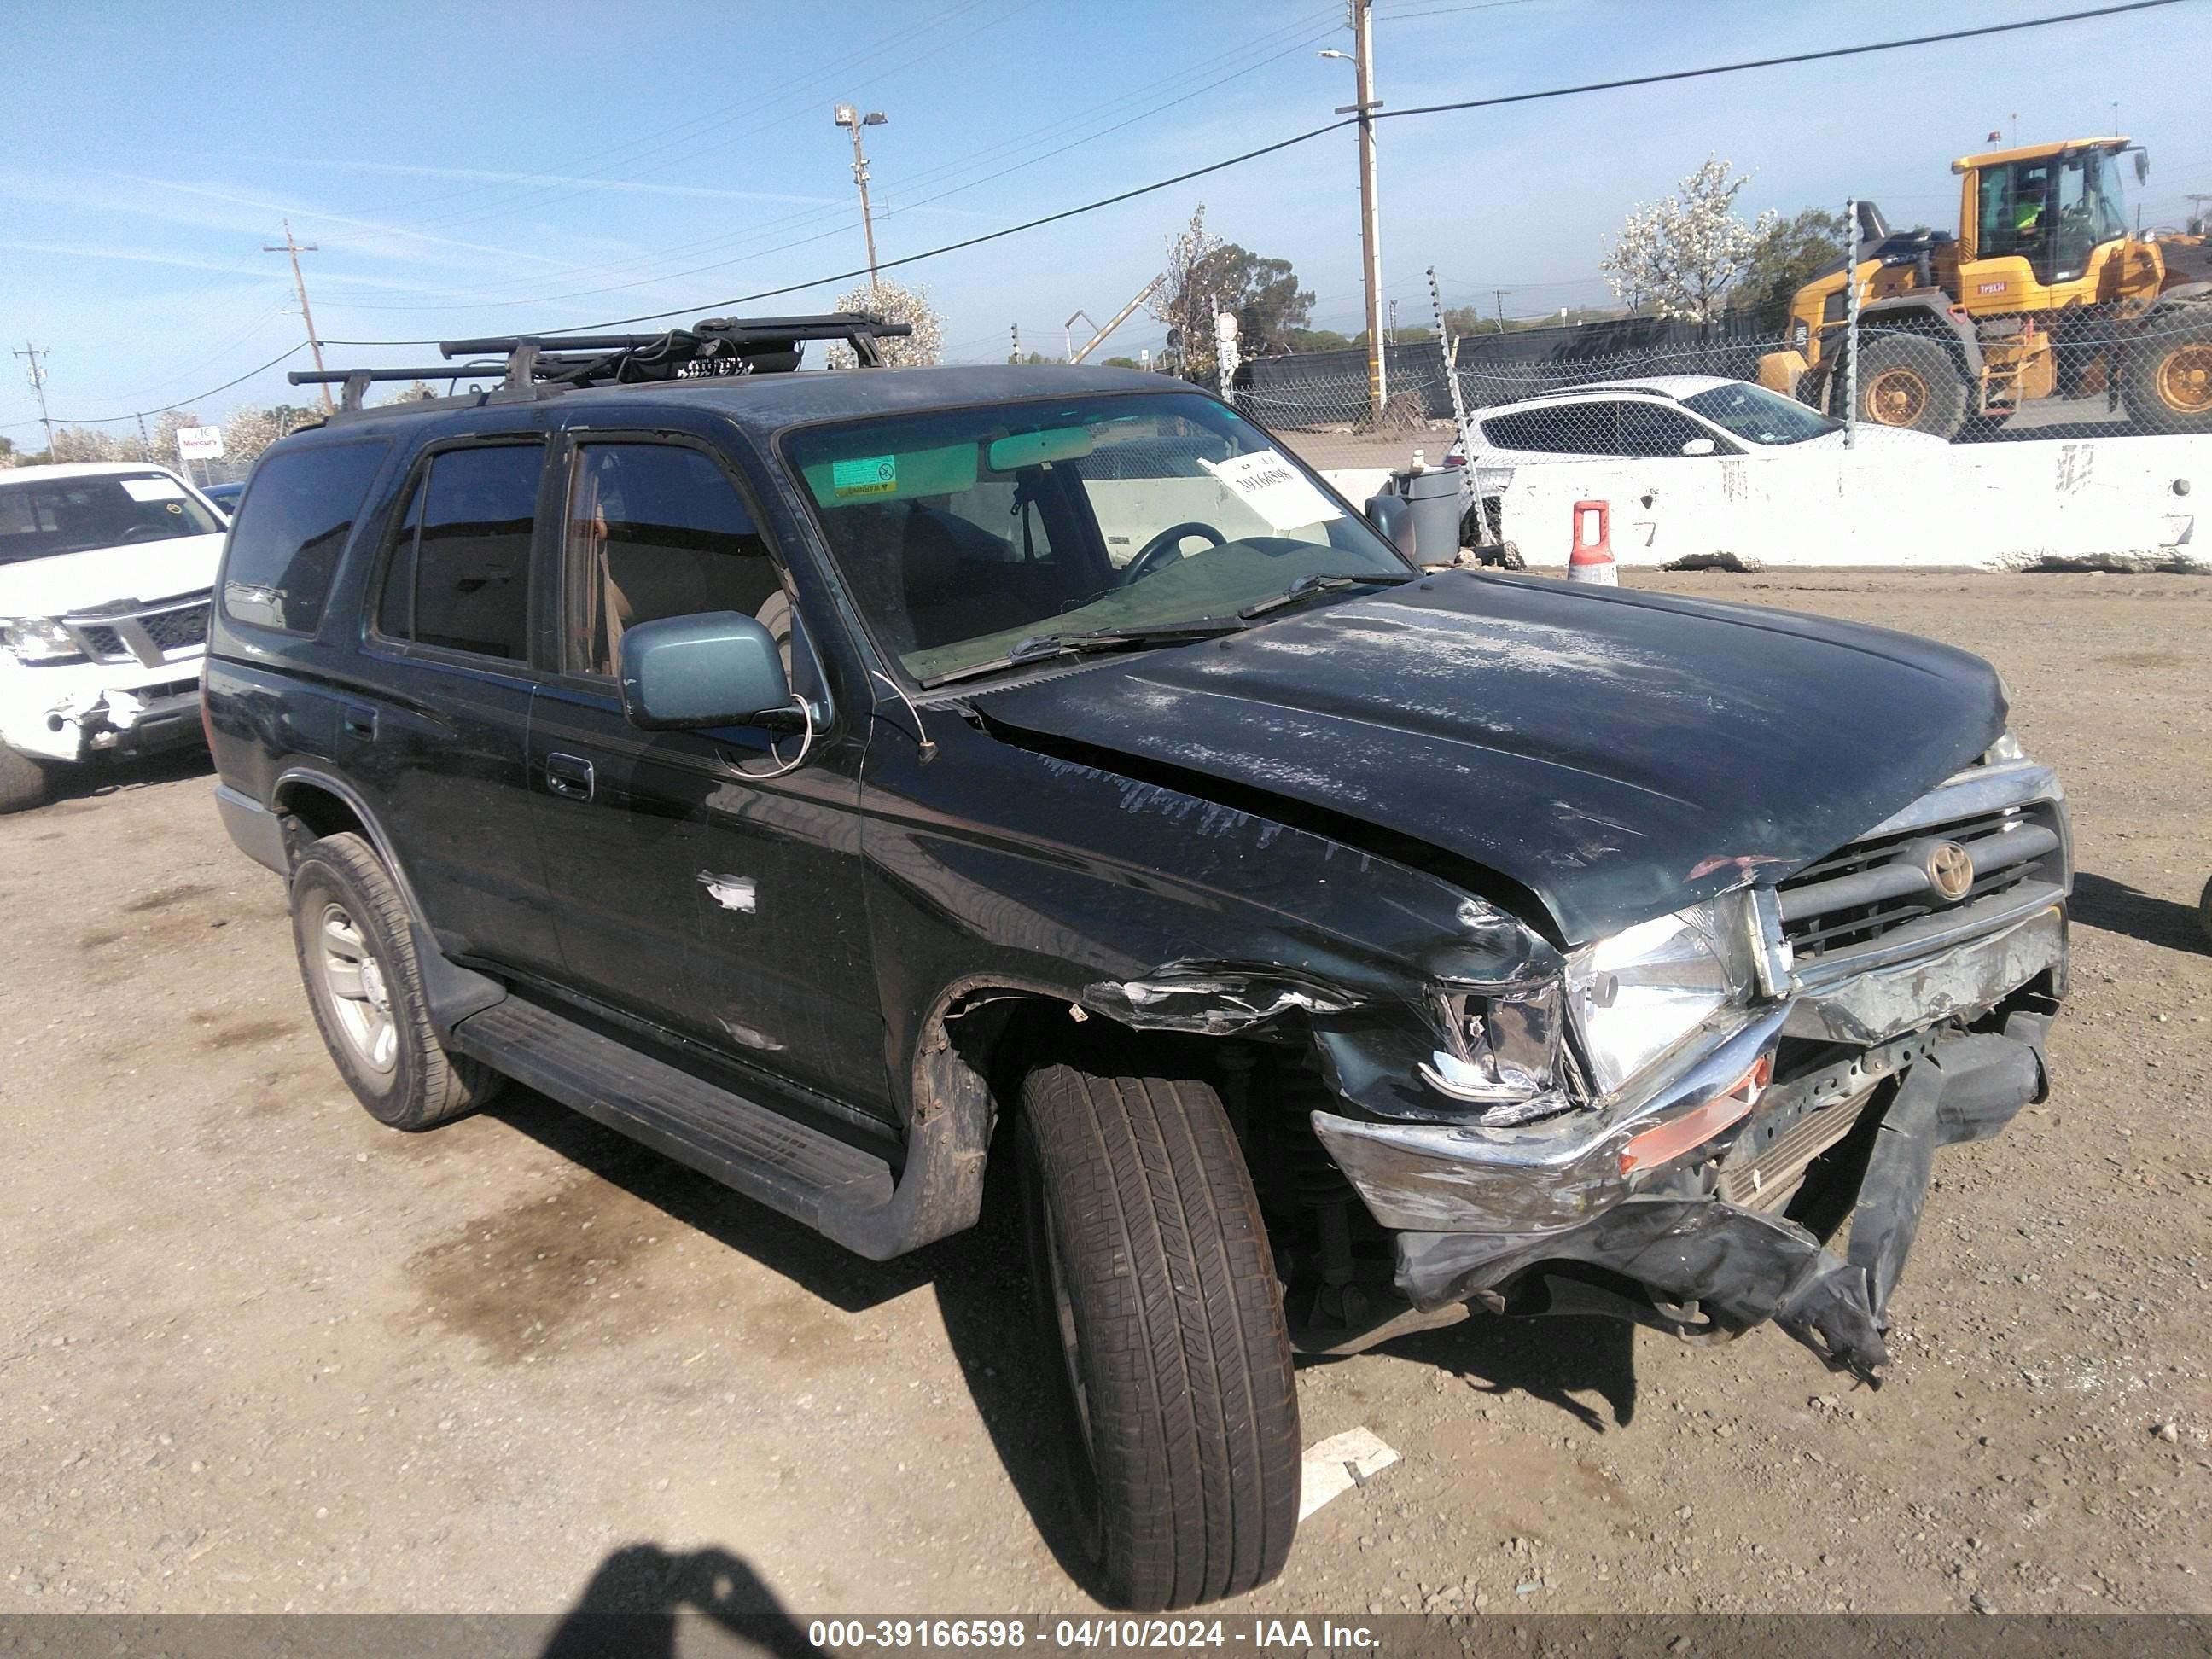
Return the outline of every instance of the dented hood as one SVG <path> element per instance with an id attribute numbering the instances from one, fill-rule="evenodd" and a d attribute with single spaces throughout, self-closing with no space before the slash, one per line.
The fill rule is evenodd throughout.
<path id="1" fill-rule="evenodd" d="M 1996 674 L 1978 657 L 1905 635 L 1780 611 L 1529 579 L 1449 573 L 1263 624 L 1218 641 L 1148 652 L 974 698 L 988 727 L 1003 739 L 1138 773 L 1174 787 L 1301 823 L 1406 863 L 1423 864 L 1523 908 L 1533 895 L 1560 942 L 1577 945 L 1757 878 L 1775 879 L 1860 834 L 1981 754 L 2002 732 L 2006 708 Z"/>

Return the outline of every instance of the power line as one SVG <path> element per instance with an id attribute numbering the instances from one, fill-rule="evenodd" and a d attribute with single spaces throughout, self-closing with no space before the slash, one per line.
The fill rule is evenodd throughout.
<path id="1" fill-rule="evenodd" d="M 307 342 L 302 341 L 267 362 L 233 379 L 190 396 L 147 408 L 113 416 L 97 417 L 55 417 L 62 425 L 90 426 L 111 424 L 181 408 L 229 389 L 280 364 L 307 349 Z M 28 422 L 13 423 L 18 426 L 32 424 Z"/>
<path id="2" fill-rule="evenodd" d="M 442 312 L 550 304 L 658 285 L 753 261 L 846 234 L 842 206 L 832 205 L 787 215 L 754 225 L 745 232 L 665 250 L 665 253 L 745 244 L 781 226 L 794 226 L 836 214 L 841 221 L 829 229 L 708 264 L 562 293 L 501 301 L 456 300 L 428 304 L 331 301 L 338 309 L 392 313 Z M 1293 27 L 1298 37 L 1291 46 L 1139 110 L 1124 118 L 967 181 L 901 204 L 896 200 L 879 216 L 884 221 L 896 218 L 1067 153 L 1255 72 L 1334 33 L 1334 27 L 1316 34 L 1319 20 L 1333 14 L 1320 13 Z M 952 176 L 1032 142 L 1024 135 L 904 178 L 902 186 L 909 191 L 933 179 Z M 1071 125 L 1211 71 L 1212 65 L 1093 106 L 1060 124 Z"/>
<path id="3" fill-rule="evenodd" d="M 1788 65 L 1837 59 L 2034 29 L 2171 6 L 2181 0 L 2128 0 L 2123 3 L 1936 33 L 1607 81 L 1404 109 L 1376 111 L 1374 118 L 1380 120 L 1492 107 Z M 1053 213 L 882 263 L 878 270 L 894 269 L 989 243 L 1118 204 L 1265 157 L 1354 125 L 1358 118 L 1347 117 L 1198 167 Z M 599 322 L 571 325 L 567 331 L 594 331 L 732 307 L 854 279 L 867 273 L 864 266 L 746 295 Z M 327 343 L 357 347 L 435 345 L 437 339 L 331 340 Z"/>

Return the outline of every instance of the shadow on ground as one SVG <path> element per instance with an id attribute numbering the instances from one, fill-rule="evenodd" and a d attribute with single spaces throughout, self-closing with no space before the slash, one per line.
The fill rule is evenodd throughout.
<path id="1" fill-rule="evenodd" d="M 88 799 L 135 788 L 198 778 L 213 779 L 213 764 L 209 752 L 196 742 L 185 747 L 143 757 L 113 759 L 101 757 L 79 765 L 57 765 L 46 768 L 46 805 Z"/>
<path id="2" fill-rule="evenodd" d="M 1073 1582 L 1095 1590 L 1095 1580 L 1065 1495 L 1060 1408 L 1044 1350 L 1031 1326 L 1025 1253 L 1011 1157 L 992 1160 L 983 1219 L 973 1230 L 890 1263 L 870 1262 L 701 1176 L 531 1091 L 515 1089 L 489 1113 L 554 1152 L 848 1312 L 864 1311 L 926 1283 L 933 1290 L 951 1351 L 1007 1477 L 1056 1562 Z M 1525 1394 L 1554 1406 L 1594 1433 L 1627 1425 L 1635 1416 L 1634 1328 L 1620 1321 L 1578 1317 L 1500 1319 L 1479 1315 L 1458 1326 L 1398 1339 L 1388 1351 L 1414 1364 L 1438 1366 L 1486 1395 Z M 640 1559 L 609 1558 L 599 1599 L 653 1583 L 655 1574 L 696 1590 L 696 1559 Z M 1595 1395 L 1602 1412 L 1577 1395 Z"/>
<path id="3" fill-rule="evenodd" d="M 2142 892 L 2136 888 L 2093 872 L 2078 872 L 2069 912 L 2075 921 L 2154 945 L 2196 953 L 2205 953 L 2210 945 L 2197 907 Z"/>
<path id="4" fill-rule="evenodd" d="M 616 1654 L 643 1659 L 723 1650 L 725 1643 L 678 1638 L 685 1624 L 705 1625 L 735 1639 L 728 1647 L 793 1659 L 820 1653 L 746 1561 L 718 1547 L 676 1554 L 650 1542 L 618 1548 L 605 1559 L 542 1649 L 542 1659 L 599 1659 Z"/>

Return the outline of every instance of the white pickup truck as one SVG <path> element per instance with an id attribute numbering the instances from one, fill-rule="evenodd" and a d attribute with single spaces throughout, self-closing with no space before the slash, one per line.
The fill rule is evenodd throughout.
<path id="1" fill-rule="evenodd" d="M 228 522 L 221 512 L 174 473 L 151 464 L 92 463 L 0 471 L 0 813 L 22 810 L 45 799 L 50 767 L 199 742 L 202 670 L 210 590 Z"/>

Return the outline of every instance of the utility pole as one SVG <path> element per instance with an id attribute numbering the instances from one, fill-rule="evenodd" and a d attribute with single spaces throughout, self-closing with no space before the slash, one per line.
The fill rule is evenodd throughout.
<path id="1" fill-rule="evenodd" d="M 878 261 L 868 190 L 869 176 L 862 142 L 862 128 L 886 124 L 887 118 L 880 110 L 861 114 L 855 105 L 840 103 L 833 106 L 833 116 L 836 125 L 850 130 L 854 160 L 853 171 L 858 190 L 866 246 L 871 291 L 878 289 Z"/>
<path id="2" fill-rule="evenodd" d="M 27 338 L 25 347 L 13 354 L 27 359 L 29 380 L 37 398 L 41 412 L 40 418 L 46 432 L 48 457 L 52 459 L 54 440 L 52 422 L 49 414 L 45 389 L 46 375 L 40 361 L 50 352 L 35 347 Z"/>
<path id="3" fill-rule="evenodd" d="M 318 372 L 322 372 L 325 367 L 313 319 L 298 255 L 301 252 L 319 251 L 317 244 L 296 244 L 290 229 L 288 218 L 283 221 L 285 241 L 283 245 L 264 245 L 264 252 L 285 252 L 289 255 L 313 357 Z M 333 406 L 328 386 L 325 383 L 319 388 L 326 413 L 331 412 Z"/>
<path id="4" fill-rule="evenodd" d="M 1335 114 L 1357 114 L 1365 309 L 1372 416 L 1379 422 L 1388 404 L 1388 361 L 1383 339 L 1383 302 L 1379 236 L 1379 203 L 1373 125 L 1373 112 L 1383 106 L 1374 96 L 1371 28 L 1372 0 L 1347 0 L 1350 26 L 1353 33 L 1356 103 L 1335 109 Z M 1346 54 L 1331 50 L 1320 55 L 1340 58 Z"/>

